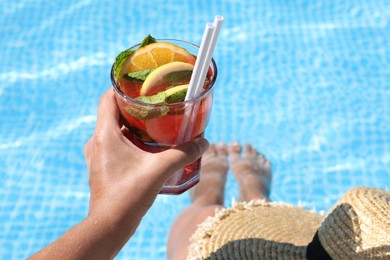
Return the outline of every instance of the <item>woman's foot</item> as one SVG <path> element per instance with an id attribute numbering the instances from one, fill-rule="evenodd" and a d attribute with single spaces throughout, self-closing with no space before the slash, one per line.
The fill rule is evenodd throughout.
<path id="1" fill-rule="evenodd" d="M 259 199 L 264 199 L 269 201 L 270 187 L 272 177 L 271 172 L 271 165 L 264 155 L 248 144 L 246 144 L 244 154 L 241 155 L 242 148 L 240 144 L 234 141 L 229 147 L 229 156 L 232 170 L 240 188 L 239 201 L 247 201 Z"/>
<path id="2" fill-rule="evenodd" d="M 226 179 L 227 172 L 229 167 L 227 158 L 228 154 L 228 149 L 226 143 L 220 143 L 216 144 L 211 144 L 208 150 L 202 157 L 202 163 L 200 175 L 200 181 L 197 185 L 192 188 L 190 192 L 191 198 L 193 203 L 200 203 L 204 205 L 223 205 L 224 197 L 224 191 Z"/>

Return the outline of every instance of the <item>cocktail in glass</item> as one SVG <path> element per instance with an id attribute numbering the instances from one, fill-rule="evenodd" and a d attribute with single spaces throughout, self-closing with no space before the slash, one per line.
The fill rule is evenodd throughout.
<path id="1" fill-rule="evenodd" d="M 121 115 L 125 126 L 129 129 L 132 134 L 131 141 L 140 148 L 153 153 L 163 151 L 171 147 L 181 143 L 204 135 L 204 132 L 210 116 L 213 96 L 213 87 L 217 77 L 217 69 L 215 61 L 212 59 L 201 94 L 192 100 L 161 104 L 153 104 L 144 102 L 138 98 L 142 83 L 135 80 L 129 80 L 126 76 L 120 77 L 118 81 L 114 75 L 114 65 L 111 73 L 111 77 Z M 199 173 L 201 162 L 201 158 L 177 172 L 167 181 L 160 192 L 160 194 L 179 194 L 187 190 L 199 182 Z M 184 41 L 168 39 L 164 39 L 157 42 L 168 42 L 184 48 L 193 55 L 198 52 L 198 46 Z M 135 50 L 139 48 L 139 44 L 129 48 Z M 194 109 L 192 116 L 192 120 L 188 120 L 191 115 L 191 109 Z"/>

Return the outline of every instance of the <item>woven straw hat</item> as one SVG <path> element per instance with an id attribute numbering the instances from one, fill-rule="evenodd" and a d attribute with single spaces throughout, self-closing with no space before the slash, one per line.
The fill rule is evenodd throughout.
<path id="1" fill-rule="evenodd" d="M 390 259 L 390 192 L 380 189 L 360 187 L 351 190 L 340 199 L 327 216 L 323 216 L 314 212 L 306 211 L 301 208 L 280 203 L 273 203 L 261 201 L 234 204 L 232 208 L 219 210 L 215 216 L 205 220 L 191 238 L 188 259 Z"/>

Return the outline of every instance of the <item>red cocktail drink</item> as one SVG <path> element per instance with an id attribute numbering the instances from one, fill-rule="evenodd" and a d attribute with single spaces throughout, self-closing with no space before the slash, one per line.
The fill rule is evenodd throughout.
<path id="1" fill-rule="evenodd" d="M 111 72 L 111 77 L 122 119 L 125 125 L 132 134 L 131 141 L 143 150 L 155 153 L 163 151 L 181 143 L 203 135 L 210 116 L 213 96 L 213 86 L 216 80 L 217 72 L 215 61 L 211 62 L 201 94 L 192 100 L 184 101 L 185 94 L 191 74 L 191 68 L 195 62 L 196 58 L 194 54 L 199 50 L 197 46 L 183 41 L 175 40 L 158 40 L 159 45 L 152 45 L 140 48 L 136 45 L 128 50 L 141 50 L 131 54 L 123 64 L 123 68 L 115 76 L 115 64 Z M 199 174 L 201 158 L 174 174 L 165 184 L 160 193 L 165 194 L 180 194 L 195 185 L 199 180 Z M 160 56 L 154 58 L 161 63 L 150 69 L 139 68 L 143 61 L 137 60 L 138 56 L 148 53 L 165 55 L 170 52 L 157 49 L 166 47 L 173 48 L 174 53 L 182 52 L 181 48 L 185 49 L 190 55 L 180 53 L 173 61 Z M 178 50 L 164 43 L 172 44 L 180 48 Z M 193 108 L 192 120 L 188 120 Z M 155 66 L 151 64 L 145 66 Z"/>

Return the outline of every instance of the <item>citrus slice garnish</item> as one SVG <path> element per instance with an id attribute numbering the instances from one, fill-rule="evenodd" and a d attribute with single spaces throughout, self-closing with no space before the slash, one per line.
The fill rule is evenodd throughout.
<path id="1" fill-rule="evenodd" d="M 181 85 L 170 88 L 164 91 L 158 92 L 157 94 L 150 96 L 140 96 L 136 98 L 138 100 L 145 103 L 152 104 L 170 104 L 184 101 L 188 88 L 188 84 L 183 84 L 185 85 Z"/>
<path id="2" fill-rule="evenodd" d="M 123 65 L 121 75 L 126 74 L 131 72 L 135 72 L 145 70 L 153 69 L 165 64 L 175 61 L 180 61 L 188 63 L 195 64 L 195 57 L 185 49 L 174 44 L 166 42 L 155 42 L 157 43 L 152 43 L 140 48 L 135 51 L 130 56 Z"/>
<path id="3" fill-rule="evenodd" d="M 194 67 L 192 64 L 184 62 L 179 61 L 175 61 L 163 65 L 159 67 L 150 73 L 144 82 L 140 90 L 140 95 L 144 95 L 149 96 L 165 90 L 169 87 L 185 84 L 188 84 Z"/>
<path id="4" fill-rule="evenodd" d="M 185 97 L 188 90 L 188 84 L 183 84 L 185 85 L 180 85 L 166 90 L 165 92 L 166 98 L 165 96 L 165 101 L 169 104 L 177 102 L 183 101 Z"/>

